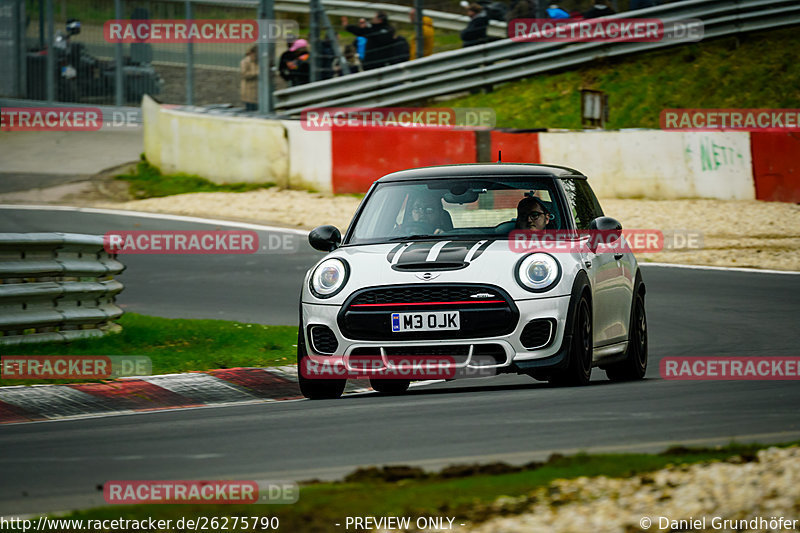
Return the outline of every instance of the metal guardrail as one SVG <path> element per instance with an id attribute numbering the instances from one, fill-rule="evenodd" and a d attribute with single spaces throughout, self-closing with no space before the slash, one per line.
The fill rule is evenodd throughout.
<path id="1" fill-rule="evenodd" d="M 123 285 L 110 277 L 123 271 L 125 266 L 104 250 L 102 236 L 59 233 L 1 233 L 0 238 L 0 335 L 0 346 L 6 346 L 49 341 L 65 341 L 100 336 L 121 328 L 112 322 L 124 313 L 115 303 L 115 296 L 123 289 Z"/>
<path id="2" fill-rule="evenodd" d="M 620 43 L 524 43 L 505 40 L 442 53 L 416 60 L 275 92 L 276 107 L 283 115 L 296 116 L 309 107 L 360 106 L 388 106 L 402 104 L 518 79 L 546 72 L 583 65 L 604 57 L 614 57 L 652 51 L 675 45 L 674 42 Z M 660 18 L 665 22 L 689 19 L 703 19 L 706 39 L 791 25 L 800 24 L 800 4 L 795 0 L 687 0 L 617 15 L 613 18 L 641 17 Z"/>

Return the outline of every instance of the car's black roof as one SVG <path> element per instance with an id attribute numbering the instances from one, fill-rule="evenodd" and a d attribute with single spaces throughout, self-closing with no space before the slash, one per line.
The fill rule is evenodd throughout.
<path id="1" fill-rule="evenodd" d="M 520 177 L 528 176 L 533 177 L 569 178 L 586 179 L 586 176 L 577 170 L 566 167 L 551 165 L 510 163 L 478 163 L 472 164 L 445 165 L 416 168 L 394 172 L 381 177 L 377 182 L 381 183 L 388 182 L 407 181 L 429 179 L 470 178 L 487 178 Z"/>

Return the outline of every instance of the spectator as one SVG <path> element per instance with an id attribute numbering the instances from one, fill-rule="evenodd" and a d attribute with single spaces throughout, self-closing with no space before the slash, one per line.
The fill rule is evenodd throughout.
<path id="1" fill-rule="evenodd" d="M 356 52 L 355 47 L 351 44 L 345 45 L 344 55 L 351 74 L 363 71 L 363 67 Z M 343 69 L 341 63 L 341 58 L 335 58 L 332 65 L 334 77 L 338 77 L 344 75 Z"/>
<path id="2" fill-rule="evenodd" d="M 651 7 L 658 5 L 657 0 L 631 0 L 630 5 L 630 10 L 636 10 Z"/>
<path id="3" fill-rule="evenodd" d="M 245 111 L 256 111 L 258 99 L 258 85 L 259 69 L 257 59 L 257 46 L 253 45 L 247 51 L 240 63 L 241 82 L 240 87 L 241 99 L 245 106 Z"/>
<path id="4" fill-rule="evenodd" d="M 516 0 L 512 3 L 511 8 L 506 16 L 506 22 L 516 19 L 538 18 L 538 6 L 536 0 Z"/>
<path id="5" fill-rule="evenodd" d="M 383 11 L 378 11 L 373 18 L 371 26 L 365 27 L 358 25 L 347 24 L 348 20 L 344 15 L 341 19 L 342 25 L 345 30 L 357 36 L 362 36 L 367 38 L 364 52 L 363 65 L 364 69 L 368 70 L 381 67 L 390 64 L 394 53 L 395 44 L 394 39 L 394 29 L 389 24 L 387 15 Z"/>
<path id="6" fill-rule="evenodd" d="M 432 18 L 428 16 L 422 16 L 423 48 L 423 57 L 429 56 L 433 54 L 434 44 L 434 37 L 435 33 Z M 410 59 L 416 59 L 417 48 L 416 43 L 416 31 L 415 34 L 409 41 L 410 51 Z M 416 21 L 416 14 L 415 9 L 412 8 L 410 14 L 410 19 L 413 25 Z"/>
<path id="7" fill-rule="evenodd" d="M 489 20 L 482 7 L 478 4 L 473 2 L 467 8 L 467 14 L 471 19 L 466 28 L 462 30 L 460 35 L 463 43 L 463 47 L 467 47 L 485 43 L 487 39 L 487 29 Z"/>
<path id="8" fill-rule="evenodd" d="M 392 57 L 390 60 L 390 64 L 394 64 L 404 62 L 410 60 L 410 50 L 408 41 L 401 35 L 397 34 L 394 38 L 394 48 Z"/>
<path id="9" fill-rule="evenodd" d="M 565 10 L 561 8 L 556 4 L 552 4 L 546 11 L 548 18 L 553 19 L 566 19 L 570 18 L 570 14 Z"/>
<path id="10" fill-rule="evenodd" d="M 587 11 L 583 13 L 583 17 L 587 19 L 603 17 L 615 14 L 615 11 L 608 6 L 605 0 L 596 0 L 596 1 L 593 7 Z"/>
<path id="11" fill-rule="evenodd" d="M 289 70 L 289 82 L 290 86 L 296 86 L 309 83 L 310 77 L 310 54 L 308 48 L 308 42 L 304 39 L 297 39 L 290 48 L 290 52 L 294 53 L 293 58 L 286 63 Z"/>
<path id="12" fill-rule="evenodd" d="M 280 77 L 288 83 L 290 78 L 290 70 L 287 65 L 288 61 L 293 60 L 295 53 L 290 51 L 290 49 L 297 39 L 296 35 L 288 34 L 286 40 L 287 49 L 280 55 L 279 59 L 278 70 Z"/>

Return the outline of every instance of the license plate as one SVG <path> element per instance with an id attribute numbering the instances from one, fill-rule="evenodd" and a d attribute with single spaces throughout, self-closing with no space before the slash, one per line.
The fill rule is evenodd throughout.
<path id="1" fill-rule="evenodd" d="M 392 313 L 391 318 L 391 326 L 393 332 L 421 331 L 460 330 L 460 315 L 458 311 L 445 311 L 443 312 L 399 313 Z"/>

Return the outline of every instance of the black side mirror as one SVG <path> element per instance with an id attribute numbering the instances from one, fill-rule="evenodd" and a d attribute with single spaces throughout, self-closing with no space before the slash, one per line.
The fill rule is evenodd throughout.
<path id="1" fill-rule="evenodd" d="M 616 243 L 620 238 L 622 234 L 622 226 L 620 222 L 615 219 L 610 217 L 603 216 L 593 219 L 590 223 L 589 228 L 592 233 L 599 232 L 594 235 L 590 235 L 590 248 L 594 253 L 598 244 L 602 243 L 608 245 Z"/>
<path id="2" fill-rule="evenodd" d="M 310 232 L 308 237 L 310 245 L 315 249 L 326 252 L 334 251 L 340 244 L 342 239 L 340 231 L 335 226 L 329 225 L 324 225 L 316 228 Z"/>

